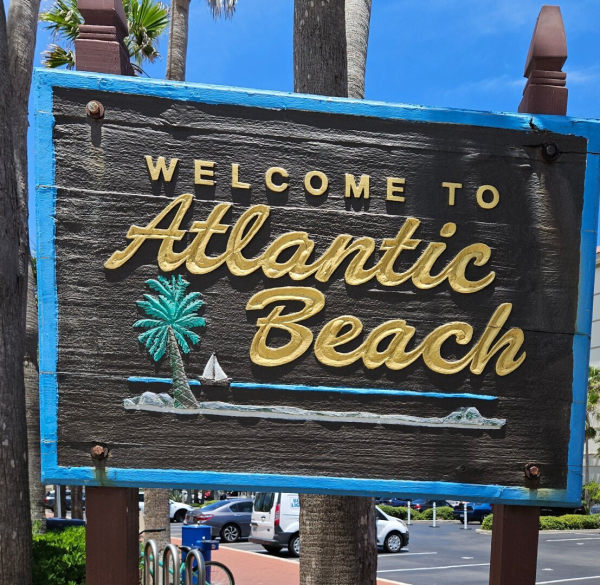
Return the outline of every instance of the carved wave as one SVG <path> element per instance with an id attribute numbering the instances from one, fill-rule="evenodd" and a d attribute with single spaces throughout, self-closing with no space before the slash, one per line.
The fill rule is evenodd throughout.
<path id="1" fill-rule="evenodd" d="M 142 396 L 124 400 L 123 405 L 126 410 L 150 411 L 186 415 L 196 415 L 263 418 L 271 419 L 363 423 L 406 426 L 479 429 L 501 429 L 506 423 L 506 419 L 486 418 L 474 407 L 462 407 L 443 417 L 425 417 L 397 414 L 381 414 L 357 411 L 346 412 L 322 410 L 311 410 L 285 406 L 242 405 L 216 401 L 199 402 L 196 408 L 176 408 L 168 395 L 145 392 Z"/>

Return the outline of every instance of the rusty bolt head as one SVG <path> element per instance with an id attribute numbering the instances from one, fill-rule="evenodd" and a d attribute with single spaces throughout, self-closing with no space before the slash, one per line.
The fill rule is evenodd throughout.
<path id="1" fill-rule="evenodd" d="M 92 100 L 86 104 L 86 114 L 90 117 L 94 119 L 98 119 L 104 117 L 104 108 L 102 104 L 96 100 Z"/>
<path id="2" fill-rule="evenodd" d="M 525 476 L 529 479 L 535 480 L 539 479 L 541 474 L 541 470 L 539 465 L 534 463 L 529 463 L 525 465 Z"/>
<path id="3" fill-rule="evenodd" d="M 91 448 L 91 454 L 92 458 L 99 460 L 103 460 L 104 459 L 108 456 L 109 452 L 108 448 L 98 444 Z"/>

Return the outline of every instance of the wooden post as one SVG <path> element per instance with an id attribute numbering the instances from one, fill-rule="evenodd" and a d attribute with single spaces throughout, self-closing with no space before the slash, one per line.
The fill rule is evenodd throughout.
<path id="1" fill-rule="evenodd" d="M 86 585 L 139 585 L 139 503 L 138 488 L 87 487 L 86 492 Z M 134 75 L 124 40 L 129 31 L 123 7 L 122 0 L 78 0 L 78 7 L 85 21 L 80 27 L 80 34 L 75 43 L 77 70 L 120 75 Z"/>
<path id="2" fill-rule="evenodd" d="M 128 33 L 128 27 L 122 2 L 121 0 L 78 0 L 77 5 L 85 21 L 80 27 L 80 33 L 75 42 L 76 58 L 76 70 L 121 75 L 134 75 L 129 55 L 124 43 L 124 39 Z"/>
<path id="3" fill-rule="evenodd" d="M 124 488 L 88 487 L 86 491 L 86 514 L 87 518 L 86 535 L 86 585 L 139 585 L 139 538 L 138 534 L 139 512 L 138 489 Z"/>
<path id="4" fill-rule="evenodd" d="M 522 113 L 566 115 L 567 107 L 568 91 L 566 87 L 566 73 L 560 71 L 567 58 L 566 36 L 559 6 L 542 6 L 534 31 L 527 58 L 524 76 L 528 79 L 518 111 Z"/>
<path id="5" fill-rule="evenodd" d="M 528 79 L 524 91 L 523 97 L 518 111 L 522 113 L 566 115 L 568 92 L 566 86 L 566 75 L 561 69 L 567 58 L 566 36 L 559 6 L 543 6 L 538 17 L 527 58 L 524 76 Z M 495 505 L 491 548 L 490 585 L 534 585 L 536 580 L 540 508 L 530 506 Z"/>

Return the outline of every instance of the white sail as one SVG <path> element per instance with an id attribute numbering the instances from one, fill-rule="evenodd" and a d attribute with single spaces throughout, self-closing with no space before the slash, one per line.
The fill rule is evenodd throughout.
<path id="1" fill-rule="evenodd" d="M 230 380 L 219 364 L 216 354 L 214 352 L 209 359 L 200 378 L 201 382 L 208 385 L 224 385 L 229 384 Z"/>

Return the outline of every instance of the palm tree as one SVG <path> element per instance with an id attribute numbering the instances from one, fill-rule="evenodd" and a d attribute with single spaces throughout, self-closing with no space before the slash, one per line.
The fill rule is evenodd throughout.
<path id="1" fill-rule="evenodd" d="M 365 73 L 372 0 L 345 0 L 345 14 L 347 49 L 348 87 L 348 97 L 363 99 L 365 91 Z"/>
<path id="2" fill-rule="evenodd" d="M 204 305 L 199 292 L 184 294 L 189 284 L 182 276 L 172 276 L 170 280 L 162 276 L 146 281 L 149 288 L 161 294 L 155 296 L 144 294 L 145 301 L 137 301 L 138 307 L 144 311 L 149 317 L 137 321 L 134 326 L 148 329 L 138 337 L 156 363 L 168 352 L 173 378 L 173 396 L 176 408 L 190 408 L 198 405 L 190 388 L 180 350 L 187 354 L 190 350 L 189 342 L 193 345 L 199 343 L 201 339 L 192 329 L 205 326 L 205 320 L 196 313 Z"/>
<path id="3" fill-rule="evenodd" d="M 130 55 L 135 61 L 134 69 L 138 74 L 143 72 L 142 65 L 146 62 L 152 63 L 160 57 L 157 47 L 157 39 L 168 26 L 168 8 L 163 4 L 155 0 L 122 0 L 128 24 L 129 34 L 125 39 L 125 43 Z M 40 15 L 40 20 L 47 23 L 46 28 L 52 32 L 55 41 L 62 41 L 64 46 L 54 43 L 44 52 L 44 65 L 50 68 L 65 66 L 69 69 L 73 69 L 75 65 L 74 41 L 78 38 L 80 25 L 84 22 L 83 18 L 77 7 L 77 0 L 55 0 L 50 10 Z"/>
<path id="4" fill-rule="evenodd" d="M 187 54 L 188 37 L 189 9 L 190 0 L 171 0 L 170 18 L 171 22 L 167 63 L 166 79 L 180 81 L 185 81 Z M 205 0 L 215 19 L 223 15 L 227 18 L 231 18 L 236 8 L 237 0 Z"/>
<path id="5" fill-rule="evenodd" d="M 365 0 L 320 2 L 309 0 L 294 0 L 294 91 L 342 97 L 361 97 L 364 90 L 364 62 L 368 37 L 368 21 L 371 3 Z M 375 585 L 377 566 L 375 499 L 355 496 L 330 496 L 302 494 L 300 498 L 300 535 L 301 539 L 300 584 L 324 583 L 340 585 Z M 348 23 L 359 18 L 352 11 L 352 7 L 361 9 L 361 22 L 347 30 Z M 363 76 L 359 89 L 353 88 L 348 81 Z M 351 51 L 362 53 L 364 57 L 352 60 Z"/>
<path id="6" fill-rule="evenodd" d="M 598 412 L 600 405 L 600 368 L 590 366 L 588 380 L 588 392 L 586 412 L 585 433 L 585 453 L 586 463 L 585 484 L 589 484 L 589 469 L 590 465 L 589 456 L 589 445 L 590 441 L 595 439 L 598 434 L 597 428 L 594 428 L 595 416 Z"/>

